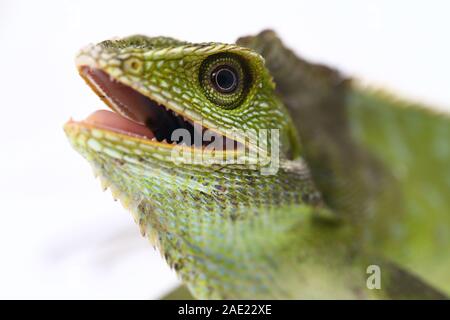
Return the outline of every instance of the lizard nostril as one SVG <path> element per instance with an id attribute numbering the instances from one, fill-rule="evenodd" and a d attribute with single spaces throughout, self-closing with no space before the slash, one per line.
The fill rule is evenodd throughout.
<path id="1" fill-rule="evenodd" d="M 143 71 L 143 63 L 138 59 L 133 57 L 124 61 L 124 67 L 125 71 L 129 72 L 133 74 L 138 75 Z"/>

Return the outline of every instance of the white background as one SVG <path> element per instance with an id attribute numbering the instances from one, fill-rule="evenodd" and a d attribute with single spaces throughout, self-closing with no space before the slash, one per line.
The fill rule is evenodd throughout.
<path id="1" fill-rule="evenodd" d="M 10 1 L 0 0 L 0 250 L 0 298 L 156 298 L 177 284 L 177 278 L 164 263 L 157 252 L 140 236 L 130 214 L 113 201 L 109 192 L 102 192 L 87 163 L 71 149 L 62 131 L 62 124 L 72 116 L 81 119 L 103 105 L 78 76 L 72 59 L 79 48 L 91 42 L 138 33 L 150 35 L 165 35 L 195 42 L 208 41 L 233 42 L 238 36 L 255 33 L 265 28 L 274 28 L 291 47 L 307 58 L 334 65 L 347 73 L 417 100 L 427 102 L 442 110 L 449 110 L 450 104 L 450 6 L 448 1 L 295 1 L 148 1 Z"/>

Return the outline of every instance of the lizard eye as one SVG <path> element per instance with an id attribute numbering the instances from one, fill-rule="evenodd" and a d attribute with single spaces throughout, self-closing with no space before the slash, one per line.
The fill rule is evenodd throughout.
<path id="1" fill-rule="evenodd" d="M 206 96 L 211 102 L 224 108 L 231 109 L 236 107 L 246 95 L 249 85 L 250 75 L 244 61 L 240 57 L 235 54 L 225 53 L 218 54 L 207 57 L 202 63 L 200 69 L 199 78 L 201 86 Z"/>

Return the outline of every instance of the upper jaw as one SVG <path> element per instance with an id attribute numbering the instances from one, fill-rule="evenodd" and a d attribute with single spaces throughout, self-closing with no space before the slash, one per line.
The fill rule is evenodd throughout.
<path id="1" fill-rule="evenodd" d="M 192 137 L 191 147 L 205 147 L 210 142 L 203 142 L 203 139 L 193 139 L 198 134 L 201 138 L 206 130 L 210 129 L 222 136 L 225 146 L 231 142 L 234 149 L 243 150 L 237 146 L 241 145 L 239 137 L 227 138 L 227 134 L 223 133 L 212 124 L 193 111 L 185 112 L 177 110 L 177 106 L 173 106 L 171 102 L 163 99 L 160 95 L 154 95 L 147 87 L 144 91 L 139 81 L 130 82 L 126 77 L 120 77 L 118 65 L 111 70 L 111 66 L 118 64 L 117 59 L 110 59 L 107 68 L 101 57 L 104 53 L 94 48 L 89 49 L 88 54 L 82 51 L 76 60 L 78 71 L 82 77 L 93 90 L 117 115 L 108 115 L 104 112 L 97 112 L 78 124 L 92 126 L 101 129 L 129 135 L 147 140 L 151 143 L 165 144 L 169 147 L 173 147 L 172 142 L 175 146 L 177 142 L 172 140 L 172 132 L 177 129 L 186 129 Z M 72 125 L 77 123 L 71 121 Z"/>

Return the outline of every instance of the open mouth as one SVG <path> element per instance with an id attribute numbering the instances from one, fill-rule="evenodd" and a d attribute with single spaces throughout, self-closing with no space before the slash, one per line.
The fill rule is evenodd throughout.
<path id="1" fill-rule="evenodd" d="M 126 85 L 114 79 L 102 70 L 82 65 L 79 69 L 80 74 L 94 91 L 113 111 L 103 110 L 96 111 L 87 118 L 83 122 L 100 128 L 152 141 L 170 144 L 179 143 L 179 141 L 174 141 L 171 134 L 178 129 L 184 129 L 189 133 L 190 141 L 180 141 L 181 144 L 192 147 L 204 147 L 215 141 L 203 141 L 203 132 L 209 129 L 194 122 L 166 107 Z M 228 146 L 233 145 L 235 150 L 239 143 L 217 133 L 215 139 L 223 139 L 223 145 Z"/>

